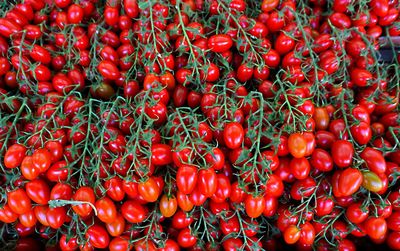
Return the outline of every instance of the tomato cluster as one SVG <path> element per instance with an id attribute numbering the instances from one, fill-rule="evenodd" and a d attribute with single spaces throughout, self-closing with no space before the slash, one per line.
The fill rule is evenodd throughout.
<path id="1" fill-rule="evenodd" d="M 82 251 L 104 249 L 113 250 L 280 250 L 284 249 L 313 250 L 355 250 L 366 245 L 400 250 L 400 126 L 399 122 L 400 60 L 391 37 L 400 36 L 400 3 L 396 0 L 299 0 L 106 0 L 24 0 L 14 4 L 0 4 L 0 206 L 0 245 L 3 249 Z M 395 56 L 390 62 L 382 62 L 379 51 L 384 39 Z"/>

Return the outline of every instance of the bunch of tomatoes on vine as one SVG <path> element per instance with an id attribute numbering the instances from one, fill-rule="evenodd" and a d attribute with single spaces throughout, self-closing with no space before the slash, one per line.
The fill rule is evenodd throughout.
<path id="1" fill-rule="evenodd" d="M 399 115 L 400 57 L 396 47 L 400 36 L 399 0 L 81 0 L 9 0 L 0 2 L 0 250 L 57 250 L 68 251 L 112 250 L 161 250 L 318 250 L 400 250 L 400 120 Z M 394 57 L 384 61 L 379 49 L 384 46 Z"/>

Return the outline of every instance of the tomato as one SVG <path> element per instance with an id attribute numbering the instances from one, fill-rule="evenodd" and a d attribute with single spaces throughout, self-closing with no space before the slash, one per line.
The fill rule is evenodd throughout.
<path id="1" fill-rule="evenodd" d="M 152 145 L 151 154 L 152 152 L 151 158 L 152 164 L 157 165 L 167 165 L 171 163 L 172 161 L 172 156 L 171 147 L 167 145 L 163 144 L 154 144 L 156 145 Z"/>
<path id="2" fill-rule="evenodd" d="M 332 144 L 331 151 L 332 157 L 334 162 L 338 167 L 343 168 L 347 167 L 351 165 L 354 153 L 354 149 L 352 144 L 348 141 L 344 140 L 337 140 Z"/>
<path id="3" fill-rule="evenodd" d="M 254 68 L 247 64 L 241 64 L 237 70 L 237 79 L 241 82 L 245 82 L 249 81 L 252 77 L 254 72 Z"/>
<path id="4" fill-rule="evenodd" d="M 50 152 L 51 156 L 51 162 L 54 163 L 57 161 L 61 160 L 63 157 L 63 148 L 62 144 L 58 141 L 52 140 L 54 141 L 47 141 L 45 144 L 45 148 Z"/>
<path id="5" fill-rule="evenodd" d="M 301 233 L 300 229 L 296 226 L 294 225 L 290 225 L 290 226 L 286 228 L 283 234 L 285 242 L 288 244 L 293 244 L 297 242 L 300 238 Z"/>
<path id="6" fill-rule="evenodd" d="M 381 174 L 386 172 L 386 162 L 382 154 L 379 150 L 374 149 L 370 147 L 366 147 L 361 153 L 360 156 L 365 162 L 370 171 L 371 171 L 377 174 Z"/>
<path id="7" fill-rule="evenodd" d="M 84 16 L 84 11 L 82 7 L 80 5 L 76 4 L 73 4 L 69 6 L 67 13 L 68 22 L 71 24 L 77 24 L 81 23 L 82 20 Z"/>
<path id="8" fill-rule="evenodd" d="M 362 203 L 352 203 L 346 210 L 346 216 L 349 221 L 355 224 L 358 224 L 363 222 L 367 219 L 369 215 L 369 211 L 367 207 L 363 206 Z"/>
<path id="9" fill-rule="evenodd" d="M 333 211 L 334 205 L 334 201 L 330 198 L 326 196 L 320 196 L 322 197 L 318 197 L 316 201 L 316 205 L 315 214 L 320 217 L 322 217 L 329 214 Z"/>
<path id="10" fill-rule="evenodd" d="M 333 160 L 331 156 L 327 151 L 323 149 L 318 148 L 316 149 L 315 149 L 311 156 L 310 161 L 311 166 L 321 171 L 326 172 L 331 171 L 333 168 Z"/>
<path id="11" fill-rule="evenodd" d="M 54 208 L 50 208 L 47 210 L 46 217 L 47 222 L 50 227 L 56 229 L 60 228 L 64 223 L 66 221 L 67 215 L 66 209 L 63 207 L 56 207 Z"/>
<path id="12" fill-rule="evenodd" d="M 23 175 L 25 179 L 29 180 L 33 180 L 37 178 L 39 176 L 40 172 L 37 168 L 33 166 L 32 159 L 32 157 L 30 156 L 25 156 L 23 159 L 23 160 L 20 167 L 21 174 Z"/>
<path id="13" fill-rule="evenodd" d="M 5 37 L 9 37 L 13 34 L 20 32 L 22 29 L 16 22 L 9 20 L 5 18 L 0 18 L 0 35 L 4 36 Z"/>
<path id="14" fill-rule="evenodd" d="M 207 42 L 207 45 L 210 50 L 217 53 L 221 53 L 226 51 L 230 49 L 232 47 L 233 43 L 232 39 L 229 35 L 221 34 L 217 34 L 219 35 L 214 35 L 209 38 Z"/>
<path id="15" fill-rule="evenodd" d="M 35 206 L 34 208 L 34 212 L 37 219 L 39 223 L 43 225 L 44 226 L 49 226 L 48 222 L 47 221 L 47 212 L 49 209 L 49 207 L 47 206 Z"/>
<path id="16" fill-rule="evenodd" d="M 263 0 L 261 6 L 261 10 L 264 12 L 268 12 L 273 10 L 278 7 L 279 3 L 279 1 L 277 0 Z"/>
<path id="17" fill-rule="evenodd" d="M 80 187 L 75 193 L 72 198 L 73 200 L 87 202 L 88 203 L 83 203 L 78 205 L 75 205 L 71 206 L 71 207 L 75 213 L 81 217 L 86 217 L 90 215 L 92 211 L 92 208 L 90 204 L 89 204 L 90 202 L 93 206 L 95 202 L 95 195 L 93 189 L 89 187 Z"/>
<path id="18" fill-rule="evenodd" d="M 150 202 L 155 202 L 158 198 L 161 192 L 159 187 L 156 182 L 152 177 L 149 177 L 146 181 L 140 182 L 138 185 L 138 191 L 139 195 L 141 195 L 145 201 Z"/>
<path id="19" fill-rule="evenodd" d="M 367 144 L 371 139 L 372 137 L 372 131 L 369 125 L 370 124 L 368 124 L 364 122 L 361 122 L 357 125 L 355 125 L 351 126 L 350 130 L 353 137 L 358 144 L 363 145 Z"/>
<path id="20" fill-rule="evenodd" d="M 293 158 L 290 163 L 289 167 L 290 167 L 291 172 L 295 178 L 299 180 L 304 179 L 309 175 L 311 168 L 309 161 L 304 157 L 300 158 Z"/>
<path id="21" fill-rule="evenodd" d="M 197 185 L 201 193 L 205 195 L 206 197 L 210 197 L 216 192 L 217 188 L 217 176 L 214 169 L 212 168 L 208 168 L 210 169 L 202 169 L 198 172 Z"/>
<path id="22" fill-rule="evenodd" d="M 187 248 L 189 248 L 195 245 L 197 241 L 197 238 L 192 234 L 190 229 L 188 228 L 183 228 L 179 233 L 177 239 L 177 241 L 180 247 Z"/>
<path id="23" fill-rule="evenodd" d="M 339 191 L 342 195 L 343 196 L 348 196 L 353 194 L 358 191 L 360 187 L 362 184 L 363 178 L 362 174 L 358 169 L 352 168 L 346 168 L 340 175 L 338 182 L 339 190 Z"/>
<path id="24" fill-rule="evenodd" d="M 124 250 L 127 251 L 132 250 L 133 246 L 130 242 L 129 239 L 130 238 L 125 238 L 121 236 L 119 236 L 111 240 L 108 247 L 110 251 L 120 251 Z"/>
<path id="25" fill-rule="evenodd" d="M 230 196 L 231 192 L 231 184 L 228 177 L 223 174 L 217 174 L 217 189 L 215 193 L 211 196 L 211 200 L 212 200 L 215 202 L 220 203 L 226 200 Z"/>
<path id="26" fill-rule="evenodd" d="M 106 230 L 100 225 L 94 224 L 88 228 L 85 234 L 86 239 L 88 239 L 90 244 L 94 247 L 97 248 L 101 249 L 106 248 L 108 247 L 110 240 Z"/>
<path id="27" fill-rule="evenodd" d="M 390 248 L 394 250 L 400 250 L 400 232 L 390 232 L 388 236 L 387 237 L 386 242 L 389 247 Z"/>
<path id="28" fill-rule="evenodd" d="M 40 179 L 34 179 L 36 180 L 29 181 L 26 185 L 25 187 L 27 196 L 33 201 L 38 204 L 46 205 L 48 202 L 50 198 L 50 189 L 48 185 L 44 180 Z"/>
<path id="29" fill-rule="evenodd" d="M 373 239 L 378 239 L 384 236 L 386 236 L 385 235 L 387 231 L 387 225 L 386 220 L 380 217 L 370 217 L 370 218 L 366 220 L 365 225 L 366 229 L 366 233 Z"/>
<path id="30" fill-rule="evenodd" d="M 135 201 L 131 200 L 128 200 L 123 203 L 121 207 L 121 212 L 123 216 L 128 222 L 133 223 L 138 223 L 142 222 L 146 219 L 147 215 L 146 209 L 141 205 Z"/>
<path id="31" fill-rule="evenodd" d="M 124 232 L 126 223 L 125 222 L 125 218 L 122 216 L 123 215 L 118 213 L 113 222 L 105 224 L 106 228 L 108 232 L 111 236 L 115 237 L 119 236 Z"/>
<path id="32" fill-rule="evenodd" d="M 280 33 L 276 39 L 275 42 L 274 47 L 277 52 L 281 55 L 283 55 L 293 50 L 295 46 L 295 40 L 283 33 Z"/>
<path id="33" fill-rule="evenodd" d="M 43 148 L 40 148 L 35 151 L 32 156 L 32 163 L 33 167 L 39 170 L 40 172 L 44 172 L 48 170 L 51 164 L 51 161 L 52 157 L 50 153 L 47 149 Z"/>
<path id="34" fill-rule="evenodd" d="M 177 200 L 173 195 L 169 197 L 168 195 L 164 194 L 161 198 L 160 200 L 159 207 L 161 214 L 165 217 L 171 217 L 175 214 L 176 210 L 177 212 L 178 204 Z"/>
<path id="35" fill-rule="evenodd" d="M 46 176 L 49 181 L 57 182 L 60 181 L 65 181 L 68 179 L 68 175 L 69 175 L 71 171 L 69 167 L 68 166 L 66 161 L 62 160 L 63 161 L 59 161 L 50 166 L 46 173 Z"/>
<path id="36" fill-rule="evenodd" d="M 131 18 L 136 18 L 139 14 L 139 8 L 137 2 L 137 0 L 123 0 L 123 2 L 124 10 L 127 16 Z"/>
<path id="37" fill-rule="evenodd" d="M 176 177 L 177 186 L 179 190 L 180 191 L 185 194 L 190 194 L 194 189 L 196 185 L 197 181 L 197 169 L 195 166 L 187 165 L 183 165 L 179 167 L 177 172 Z"/>
<path id="38" fill-rule="evenodd" d="M 260 216 L 263 212 L 265 208 L 265 200 L 263 196 L 261 195 L 255 196 L 251 194 L 248 194 L 244 202 L 245 204 L 245 210 L 247 215 L 252 218 L 256 218 Z"/>
<path id="39" fill-rule="evenodd" d="M 117 24 L 119 20 L 119 9 L 116 7 L 107 5 L 104 10 L 103 16 L 104 14 L 105 23 L 109 25 L 109 26 L 113 26 Z"/>
<path id="40" fill-rule="evenodd" d="M 97 211 L 97 216 L 99 219 L 100 220 L 105 223 L 110 223 L 114 222 L 117 215 L 117 211 L 116 207 L 114 203 L 110 198 L 106 197 L 99 199 L 95 202 L 95 206 Z"/>
<path id="41" fill-rule="evenodd" d="M 316 124 L 316 130 L 326 130 L 329 126 L 330 120 L 328 112 L 326 108 L 327 107 L 316 107 L 314 110 L 313 118 Z"/>
<path id="42" fill-rule="evenodd" d="M 224 141 L 227 147 L 231 149 L 233 149 L 237 148 L 241 146 L 244 139 L 244 132 L 243 128 L 241 124 L 237 122 L 231 122 L 227 124 L 226 125 L 223 132 L 224 137 Z"/>
<path id="43" fill-rule="evenodd" d="M 18 218 L 19 217 L 17 213 L 14 213 L 10 207 L 6 204 L 1 208 L 0 209 L 0 221 L 6 223 L 11 223 L 15 222 Z"/>
<path id="44" fill-rule="evenodd" d="M 292 156 L 296 158 L 300 158 L 304 157 L 307 152 L 307 142 L 303 135 L 299 133 L 294 133 L 290 135 L 288 139 L 288 145 L 289 151 L 292 155 Z"/>
<path id="45" fill-rule="evenodd" d="M 68 237 L 67 235 L 63 234 L 60 239 L 59 242 L 60 249 L 63 251 L 70 251 L 77 250 L 79 246 L 78 247 L 77 238 L 75 237 Z"/>
<path id="46" fill-rule="evenodd" d="M 384 185 L 381 179 L 376 173 L 370 171 L 366 171 L 364 172 L 363 173 L 363 181 L 362 186 L 366 189 L 372 192 L 377 192 L 381 191 L 384 187 Z"/>
<path id="47" fill-rule="evenodd" d="M 241 239 L 237 238 L 228 238 L 223 241 L 222 246 L 225 251 L 230 251 L 241 250 L 243 247 L 243 241 Z"/>
<path id="48" fill-rule="evenodd" d="M 305 224 L 300 225 L 300 234 L 299 243 L 302 244 L 307 245 L 311 245 L 314 243 L 316 232 L 315 234 L 315 230 L 312 224 L 308 222 L 304 223 Z"/>
<path id="49" fill-rule="evenodd" d="M 112 61 L 108 60 L 104 60 L 99 63 L 97 68 L 99 72 L 105 79 L 112 80 L 116 80 L 119 78 L 120 74 L 120 73 L 117 67 Z"/>
<path id="50" fill-rule="evenodd" d="M 191 211 L 194 206 L 192 202 L 191 201 L 189 196 L 179 191 L 177 191 L 177 199 L 178 205 L 180 209 L 186 212 Z"/>
<path id="51" fill-rule="evenodd" d="M 7 193 L 7 204 L 12 211 L 17 214 L 23 214 L 29 212 L 31 209 L 31 201 L 26 192 L 22 188 L 18 188 L 17 190 L 11 191 Z"/>
<path id="52" fill-rule="evenodd" d="M 27 149 L 26 148 L 26 147 L 20 144 L 14 144 L 8 148 L 4 156 L 4 163 L 5 167 L 10 168 L 15 168 L 21 165 L 22 162 L 26 154 Z"/>
<path id="53" fill-rule="evenodd" d="M 58 199 L 65 200 L 70 200 L 72 197 L 73 192 L 71 186 L 67 184 L 59 183 L 58 183 L 52 187 L 50 194 L 50 200 L 54 200 Z"/>

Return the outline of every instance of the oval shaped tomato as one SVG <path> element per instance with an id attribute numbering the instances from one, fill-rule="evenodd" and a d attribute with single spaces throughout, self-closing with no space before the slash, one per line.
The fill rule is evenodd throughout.
<path id="1" fill-rule="evenodd" d="M 290 165 L 289 165 L 291 173 L 292 173 L 295 178 L 299 180 L 304 179 L 309 175 L 311 168 L 309 161 L 304 157 L 300 158 L 294 158 L 290 161 Z"/>
<path id="2" fill-rule="evenodd" d="M 354 153 L 354 149 L 352 143 L 348 141 L 344 140 L 337 140 L 332 144 L 331 151 L 332 157 L 334 162 L 338 167 L 343 168 L 350 166 L 352 163 Z"/>
<path id="3" fill-rule="evenodd" d="M 232 47 L 233 43 L 232 39 L 229 35 L 223 34 L 217 34 L 219 35 L 214 35 L 209 38 L 207 42 L 207 45 L 210 50 L 217 53 L 221 53 L 226 51 L 230 49 Z"/>
<path id="4" fill-rule="evenodd" d="M 246 214 L 250 217 L 252 218 L 256 218 L 260 216 L 263 212 L 265 208 L 265 201 L 264 196 L 261 195 L 255 196 L 251 194 L 248 194 L 244 202 Z"/>
<path id="5" fill-rule="evenodd" d="M 95 202 L 95 206 L 97 211 L 97 216 L 99 219 L 100 220 L 105 223 L 110 223 L 114 222 L 117 215 L 117 211 L 116 207 L 114 203 L 110 198 L 106 197 L 99 199 Z"/>
<path id="6" fill-rule="evenodd" d="M 30 156 L 25 156 L 23 159 L 23 160 L 20 167 L 21 174 L 23 175 L 25 179 L 29 180 L 33 180 L 37 178 L 39 176 L 40 172 L 37 168 L 33 166 L 32 159 L 32 157 Z"/>
<path id="7" fill-rule="evenodd" d="M 144 200 L 148 202 L 155 202 L 158 198 L 161 192 L 159 187 L 155 180 L 151 177 L 149 177 L 146 181 L 140 182 L 138 185 L 138 191 L 139 195 L 141 195 Z"/>
<path id="8" fill-rule="evenodd" d="M 171 163 L 172 163 L 172 153 L 171 148 L 169 145 L 163 144 L 153 144 L 151 150 L 151 158 L 152 164 L 157 165 L 167 165 Z"/>
<path id="9" fill-rule="evenodd" d="M 54 208 L 50 208 L 47 210 L 46 217 L 47 222 L 50 227 L 56 229 L 60 228 L 65 222 L 67 217 L 67 213 L 65 208 L 63 207 L 56 207 Z"/>
<path id="10" fill-rule="evenodd" d="M 165 217 L 172 217 L 175 213 L 178 207 L 178 203 L 176 198 L 172 195 L 173 196 L 169 196 L 165 194 L 160 199 L 159 207 L 161 214 Z"/>
<path id="11" fill-rule="evenodd" d="M 212 167 L 208 169 L 201 169 L 198 173 L 197 185 L 201 193 L 205 195 L 206 197 L 210 197 L 216 192 L 217 186 L 217 176 L 215 171 Z"/>
<path id="12" fill-rule="evenodd" d="M 190 194 L 194 189 L 197 183 L 197 169 L 195 166 L 189 165 L 183 165 L 178 168 L 178 170 L 176 176 L 176 180 L 177 186 L 179 190 L 180 191 L 185 194 Z"/>
<path id="13" fill-rule="evenodd" d="M 301 233 L 299 228 L 295 225 L 290 225 L 284 230 L 283 235 L 285 242 L 290 245 L 296 243 L 300 238 L 300 233 Z"/>
<path id="14" fill-rule="evenodd" d="M 378 150 L 374 149 L 370 147 L 366 147 L 361 153 L 360 156 L 365 162 L 370 171 L 371 171 L 377 174 L 381 174 L 386 172 L 386 162 L 384 158 L 382 153 Z"/>
<path id="15" fill-rule="evenodd" d="M 27 148 L 24 146 L 20 144 L 14 144 L 8 148 L 4 156 L 4 163 L 5 167 L 10 168 L 15 168 L 21 165 L 22 162 L 26 154 Z"/>
<path id="16" fill-rule="evenodd" d="M 101 225 L 95 224 L 94 224 L 87 229 L 85 236 L 86 238 L 93 247 L 101 249 L 104 249 L 108 247 L 110 241 L 109 236 L 107 232 Z"/>
<path id="17" fill-rule="evenodd" d="M 237 122 L 231 122 L 227 124 L 226 125 L 223 132 L 224 137 L 224 141 L 227 147 L 231 149 L 235 149 L 241 146 L 244 139 L 244 132 L 243 128 L 241 124 Z"/>
<path id="18" fill-rule="evenodd" d="M 302 134 L 298 133 L 294 133 L 290 135 L 288 139 L 288 145 L 289 151 L 292 155 L 293 157 L 298 158 L 304 157 L 307 151 L 307 143 L 305 139 Z"/>
<path id="19" fill-rule="evenodd" d="M 119 236 L 124 232 L 126 223 L 125 220 L 125 218 L 121 215 L 123 214 L 118 213 L 115 219 L 112 223 L 109 223 L 105 224 L 106 228 L 108 232 L 111 236 L 115 237 Z"/>
<path id="20" fill-rule="evenodd" d="M 25 185 L 26 193 L 31 200 L 38 204 L 44 205 L 48 204 L 48 202 L 50 199 L 50 190 L 49 186 L 44 180 L 40 179 L 37 179 L 30 181 Z"/>
<path id="21" fill-rule="evenodd" d="M 146 219 L 147 215 L 146 209 L 141 205 L 137 202 L 132 200 L 127 200 L 129 201 L 124 202 L 121 207 L 121 213 L 126 220 L 131 223 L 140 223 L 144 221 Z"/>
<path id="22" fill-rule="evenodd" d="M 323 149 L 318 148 L 316 149 L 315 149 L 311 156 L 310 161 L 311 166 L 323 172 L 327 172 L 332 170 L 333 168 L 333 160 L 331 156 L 327 151 Z"/>
<path id="23" fill-rule="evenodd" d="M 116 80 L 119 78 L 120 74 L 119 70 L 117 67 L 112 61 L 108 60 L 103 60 L 98 64 L 97 68 L 99 72 L 103 77 L 104 78 L 110 80 Z"/>
<path id="24" fill-rule="evenodd" d="M 365 225 L 366 233 L 373 239 L 379 239 L 386 235 L 387 229 L 387 225 L 386 220 L 380 217 L 370 217 L 370 218 L 366 220 Z"/>
<path id="25" fill-rule="evenodd" d="M 382 190 L 384 186 L 383 182 L 382 181 L 379 176 L 375 173 L 370 171 L 367 171 L 363 172 L 363 179 L 362 186 L 366 189 L 372 192 L 378 192 Z"/>
<path id="26" fill-rule="evenodd" d="M 94 206 L 95 200 L 95 195 L 93 189 L 89 187 L 80 187 L 75 193 L 72 198 L 73 200 L 77 201 L 88 202 L 88 203 L 84 203 L 77 205 L 75 205 L 71 206 L 75 213 L 79 215 L 81 217 L 86 217 L 90 215 L 92 211 L 92 208 L 90 204 L 87 204 L 90 203 Z"/>
<path id="27" fill-rule="evenodd" d="M 0 221 L 9 224 L 7 223 L 12 223 L 16 221 L 18 218 L 18 214 L 11 210 L 11 208 L 6 204 L 1 208 L 0 209 Z"/>
<path id="28" fill-rule="evenodd" d="M 33 167 L 37 168 L 40 172 L 46 172 L 50 166 L 52 157 L 50 153 L 47 149 L 43 148 L 40 148 L 35 151 L 32 156 L 32 163 Z"/>
<path id="29" fill-rule="evenodd" d="M 7 193 L 7 204 L 12 211 L 17 214 L 23 214 L 28 212 L 32 209 L 31 201 L 24 189 L 20 188 L 16 189 Z"/>
<path id="30" fill-rule="evenodd" d="M 355 168 L 346 168 L 340 175 L 338 182 L 339 190 L 343 196 L 349 196 L 353 194 L 358 191 L 363 181 L 363 177 L 361 171 Z"/>

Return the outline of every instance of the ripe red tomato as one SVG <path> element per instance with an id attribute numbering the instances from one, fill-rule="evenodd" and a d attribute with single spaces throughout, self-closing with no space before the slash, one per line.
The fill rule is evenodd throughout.
<path id="1" fill-rule="evenodd" d="M 209 38 L 207 44 L 208 48 L 212 51 L 217 53 L 221 53 L 226 51 L 230 49 L 232 47 L 233 43 L 232 39 L 229 35 L 221 34 L 217 34 L 219 35 L 214 35 Z"/>
<path id="2" fill-rule="evenodd" d="M 107 223 L 113 223 L 115 220 L 117 215 L 117 211 L 116 207 L 114 203 L 110 198 L 106 197 L 99 199 L 95 202 L 95 206 L 97 211 L 97 216 L 102 222 Z"/>
<path id="3" fill-rule="evenodd" d="M 50 153 L 47 149 L 43 148 L 40 148 L 35 151 L 32 156 L 32 163 L 33 167 L 37 169 L 41 172 L 46 172 L 49 168 L 51 164 L 51 161 L 52 157 Z"/>
<path id="4" fill-rule="evenodd" d="M 94 224 L 88 228 L 85 235 L 86 239 L 88 239 L 90 244 L 95 248 L 103 249 L 108 247 L 110 240 L 109 236 L 106 230 L 100 225 Z"/>
<path id="5" fill-rule="evenodd" d="M 379 150 L 374 149 L 370 147 L 366 147 L 361 153 L 360 156 L 365 162 L 370 171 L 371 171 L 377 174 L 381 174 L 386 172 L 386 162 L 382 154 Z"/>
<path id="6" fill-rule="evenodd" d="M 121 207 L 121 212 L 123 216 L 128 222 L 133 223 L 138 223 L 142 222 L 146 219 L 147 215 L 146 209 L 141 205 L 137 202 L 132 200 L 128 200 L 123 203 Z"/>
<path id="7" fill-rule="evenodd" d="M 48 185 L 44 180 L 40 179 L 34 179 L 36 180 L 29 181 L 25 186 L 27 196 L 33 201 L 38 204 L 47 205 L 50 198 L 50 189 Z"/>
<path id="8" fill-rule="evenodd" d="M 176 177 L 177 186 L 179 190 L 180 191 L 185 194 L 190 194 L 194 189 L 197 183 L 197 169 L 195 166 L 189 165 L 181 165 L 183 166 L 179 167 L 177 172 Z"/>
<path id="9" fill-rule="evenodd" d="M 17 190 L 11 191 L 7 193 L 7 204 L 10 209 L 15 213 L 18 214 L 23 214 L 29 212 L 31 209 L 31 201 L 26 192 L 22 188 L 18 188 Z"/>
<path id="10" fill-rule="evenodd" d="M 208 168 L 210 169 L 202 169 L 198 172 L 197 185 L 199 189 L 200 192 L 207 197 L 210 197 L 216 192 L 217 188 L 217 175 L 214 169 L 212 168 Z"/>
<path id="11" fill-rule="evenodd" d="M 21 165 L 22 162 L 26 154 L 27 149 L 26 148 L 26 147 L 20 144 L 14 144 L 8 148 L 5 154 L 4 159 L 4 165 L 8 168 L 15 168 Z"/>
<path id="12" fill-rule="evenodd" d="M 307 151 L 307 142 L 303 135 L 299 133 L 294 133 L 290 135 L 288 139 L 288 145 L 289 151 L 292 155 L 292 156 L 296 158 L 300 158 L 304 157 Z"/>
<path id="13" fill-rule="evenodd" d="M 65 222 L 67 217 L 67 212 L 65 208 L 63 207 L 56 207 L 54 208 L 50 208 L 47 210 L 46 217 L 47 222 L 50 227 L 56 229 L 60 228 Z"/>
<path id="14" fill-rule="evenodd" d="M 332 157 L 334 162 L 339 168 L 343 168 L 347 167 L 351 165 L 354 153 L 354 149 L 352 143 L 348 141 L 344 140 L 337 140 L 332 144 L 331 151 Z"/>
<path id="15" fill-rule="evenodd" d="M 154 179 L 155 178 L 149 177 L 148 179 L 138 184 L 138 192 L 140 196 L 142 196 L 143 199 L 148 202 L 155 202 L 158 198 L 160 194 L 161 193 L 160 188 Z"/>
<path id="16" fill-rule="evenodd" d="M 348 168 L 341 172 L 338 178 L 338 191 L 341 196 L 336 196 L 338 197 L 345 196 L 349 196 L 353 194 L 358 191 L 362 183 L 363 179 L 362 173 L 357 169 L 355 168 Z M 335 192 L 335 187 L 334 189 L 334 194 Z"/>
<path id="17" fill-rule="evenodd" d="M 90 204 L 87 204 L 90 203 L 94 206 L 95 200 L 95 195 L 93 189 L 89 187 L 80 187 L 75 193 L 72 198 L 73 200 L 77 201 L 81 201 L 88 202 L 88 203 L 84 203 L 77 205 L 75 205 L 71 206 L 71 207 L 75 213 L 79 215 L 81 217 L 86 217 L 90 215 L 92 211 L 92 208 Z"/>
<path id="18" fill-rule="evenodd" d="M 197 241 L 197 238 L 192 233 L 190 229 L 188 228 L 183 228 L 179 233 L 177 239 L 179 246 L 183 247 L 184 248 L 189 248 L 195 245 Z"/>
<path id="19" fill-rule="evenodd" d="M 385 235 L 387 231 L 387 225 L 386 220 L 380 217 L 371 217 L 365 222 L 366 232 L 371 238 L 375 239 L 379 239 Z"/>
<path id="20" fill-rule="evenodd" d="M 244 132 L 243 128 L 241 124 L 236 122 L 231 122 L 227 124 L 226 125 L 223 132 L 224 137 L 224 141 L 227 147 L 231 149 L 235 149 L 241 146 L 244 139 Z"/>
<path id="21" fill-rule="evenodd" d="M 167 145 L 163 144 L 154 144 L 156 145 L 152 145 L 151 154 L 152 154 L 151 157 L 152 164 L 157 165 L 167 165 L 171 163 L 172 161 L 172 156 L 171 147 Z"/>
<path id="22" fill-rule="evenodd" d="M 261 195 L 255 196 L 251 194 L 248 194 L 244 202 L 245 204 L 245 210 L 247 215 L 252 218 L 256 218 L 260 216 L 263 212 L 265 208 L 265 200 L 263 196 Z"/>

